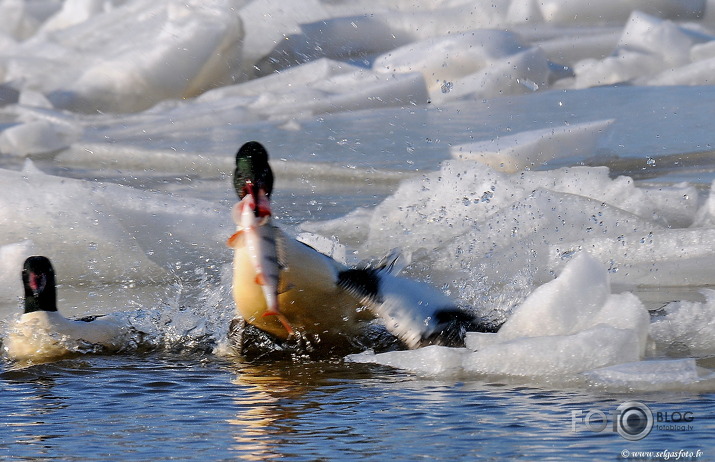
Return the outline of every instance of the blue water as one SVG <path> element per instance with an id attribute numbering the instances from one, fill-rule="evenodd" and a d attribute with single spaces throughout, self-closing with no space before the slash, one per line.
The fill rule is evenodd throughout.
<path id="1" fill-rule="evenodd" d="M 447 380 L 424 379 L 386 367 L 331 361 L 287 361 L 252 363 L 218 358 L 210 355 L 155 353 L 135 356 L 87 357 L 0 373 L 0 456 L 5 460 L 275 460 L 481 460 L 617 460 L 622 451 L 703 451 L 698 460 L 715 459 L 713 406 L 715 394 L 667 393 L 608 394 L 590 390 L 562 389 L 512 383 L 486 382 L 473 377 Z M 641 400 L 655 412 L 692 412 L 691 431 L 654 430 L 641 441 L 631 442 L 609 430 L 598 434 L 579 421 L 573 422 L 572 411 L 600 410 L 609 416 L 622 401 Z"/>

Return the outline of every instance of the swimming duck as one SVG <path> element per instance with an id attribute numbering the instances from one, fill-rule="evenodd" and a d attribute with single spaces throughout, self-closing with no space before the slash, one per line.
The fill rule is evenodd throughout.
<path id="1" fill-rule="evenodd" d="M 8 358 L 21 361 L 47 361 L 70 355 L 74 353 L 115 351 L 121 348 L 128 332 L 117 319 L 109 316 L 92 316 L 77 320 L 67 319 L 58 312 L 56 300 L 55 272 L 49 259 L 43 256 L 31 256 L 25 260 L 22 272 L 22 277 L 24 288 L 24 312 L 13 326 L 9 327 L 3 346 Z"/>
<path id="2" fill-rule="evenodd" d="M 376 347 L 365 343 L 365 334 L 376 318 L 381 320 L 385 328 L 405 346 L 411 348 L 432 344 L 462 346 L 466 330 L 488 330 L 469 313 L 456 307 L 448 298 L 426 285 L 390 274 L 394 260 L 375 267 L 350 268 L 319 252 L 312 247 L 294 239 L 273 223 L 269 199 L 273 188 L 273 175 L 268 162 L 268 153 L 260 143 L 253 141 L 242 146 L 237 153 L 234 186 L 239 199 L 232 212 L 238 230 L 226 242 L 234 251 L 232 292 L 238 314 L 244 322 L 269 334 L 279 341 L 288 341 L 297 337 L 310 340 L 313 347 L 335 351 L 362 349 Z"/>

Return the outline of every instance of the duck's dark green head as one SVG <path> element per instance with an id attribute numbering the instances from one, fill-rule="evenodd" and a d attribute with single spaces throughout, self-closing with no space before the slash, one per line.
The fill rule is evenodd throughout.
<path id="1" fill-rule="evenodd" d="M 239 150 L 236 156 L 236 167 L 234 173 L 234 187 L 239 199 L 243 199 L 244 195 L 251 193 L 257 198 L 261 190 L 269 200 L 273 187 L 273 174 L 268 162 L 268 153 L 261 143 L 255 141 L 251 141 L 244 144 Z"/>
<path id="2" fill-rule="evenodd" d="M 25 303 L 25 313 L 37 311 L 57 311 L 56 300 L 55 274 L 51 262 L 47 257 L 41 256 L 32 256 L 27 258 L 23 266 L 22 277 L 24 287 Z"/>

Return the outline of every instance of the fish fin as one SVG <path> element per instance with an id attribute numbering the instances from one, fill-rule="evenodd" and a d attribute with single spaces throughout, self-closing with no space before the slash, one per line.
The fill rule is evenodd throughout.
<path id="1" fill-rule="evenodd" d="M 266 281 L 264 275 L 261 273 L 257 273 L 256 276 L 255 281 L 258 285 L 262 286 L 266 285 Z"/>
<path id="2" fill-rule="evenodd" d="M 288 283 L 290 284 L 286 284 L 286 286 L 279 289 L 278 292 L 279 295 L 290 291 L 291 290 L 295 288 L 295 286 L 296 285 Z"/>
<path id="3" fill-rule="evenodd" d="M 355 268 L 342 271 L 338 274 L 338 286 L 362 301 L 362 303 L 369 304 L 375 304 L 382 303 L 379 284 L 379 271 L 374 269 L 364 268 Z"/>
<path id="4" fill-rule="evenodd" d="M 237 230 L 233 235 L 229 237 L 226 243 L 228 247 L 233 248 L 235 248 L 239 246 L 243 239 L 243 230 Z"/>
<path id="5" fill-rule="evenodd" d="M 231 215 L 233 220 L 236 225 L 240 225 L 241 221 L 241 219 L 242 209 L 245 203 L 242 199 L 233 206 L 231 211 Z"/>
<path id="6" fill-rule="evenodd" d="M 262 317 L 276 316 L 286 330 L 289 336 L 294 334 L 294 330 L 288 321 L 283 314 L 276 310 L 268 310 L 263 313 Z"/>

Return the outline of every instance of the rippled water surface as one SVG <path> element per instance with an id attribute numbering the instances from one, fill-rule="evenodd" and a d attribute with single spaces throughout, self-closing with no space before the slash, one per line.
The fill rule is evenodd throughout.
<path id="1" fill-rule="evenodd" d="M 561 387 L 555 391 L 523 384 L 486 383 L 474 378 L 425 379 L 384 367 L 333 361 L 284 361 L 256 364 L 198 355 L 151 354 L 142 356 L 88 357 L 4 372 L 0 376 L 2 395 L 0 402 L 0 456 L 7 460 L 214 460 L 248 459 L 322 460 L 353 459 L 382 460 L 567 459 L 618 458 L 622 450 L 701 450 L 706 461 L 715 454 L 712 394 L 698 395 L 688 393 L 617 395 Z M 655 412 L 692 412 L 692 429 L 684 431 L 654 430 L 642 441 L 630 442 L 608 429 L 600 434 L 589 430 L 581 420 L 573 421 L 574 412 L 599 410 L 609 415 L 619 404 L 632 399 L 646 403 Z"/>

